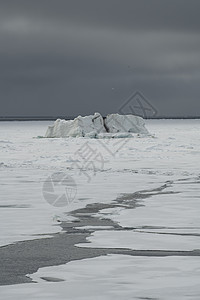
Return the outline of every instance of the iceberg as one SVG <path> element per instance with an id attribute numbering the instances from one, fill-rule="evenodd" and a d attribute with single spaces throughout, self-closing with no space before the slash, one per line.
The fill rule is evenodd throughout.
<path id="1" fill-rule="evenodd" d="M 111 114 L 103 118 L 100 113 L 95 113 L 94 115 L 84 116 L 79 116 L 72 120 L 67 120 L 57 119 L 52 126 L 48 126 L 45 136 L 47 138 L 54 138 L 77 137 L 100 138 L 125 138 L 132 137 L 132 134 L 148 134 L 148 130 L 145 128 L 145 124 L 144 119 L 138 116 L 132 115 L 127 115 Z"/>
<path id="2" fill-rule="evenodd" d="M 145 123 L 143 118 L 138 116 L 132 115 L 125 115 L 113 114 L 109 114 L 105 119 L 105 128 L 106 126 L 108 132 L 115 133 L 128 133 L 135 133 L 148 134 L 148 130 L 145 127 Z"/>
<path id="3" fill-rule="evenodd" d="M 86 117 L 79 116 L 77 117 L 73 120 L 65 120 L 57 119 L 52 126 L 48 126 L 48 128 L 45 137 L 59 138 L 62 137 L 84 137 L 86 136 L 95 138 L 94 137 L 100 132 L 106 132 L 106 130 L 104 126 L 104 122 L 103 117 L 98 113 L 93 114 L 95 115 L 85 116 Z"/>

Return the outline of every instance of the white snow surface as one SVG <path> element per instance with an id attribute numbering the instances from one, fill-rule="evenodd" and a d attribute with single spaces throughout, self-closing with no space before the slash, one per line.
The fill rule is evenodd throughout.
<path id="1" fill-rule="evenodd" d="M 44 137 L 51 138 L 79 137 L 102 138 L 119 138 L 132 137 L 132 133 L 144 134 L 148 134 L 143 118 L 133 115 L 128 115 L 110 114 L 103 121 L 103 118 L 98 112 L 93 115 L 81 117 L 83 116 L 77 116 L 74 120 L 67 120 L 57 119 L 54 124 L 49 126 Z"/>
<path id="2" fill-rule="evenodd" d="M 147 198 L 139 200 L 140 207 L 129 209 L 124 207 L 101 210 L 97 215 L 101 218 L 108 218 L 130 229 L 122 232 L 100 227 L 87 239 L 90 243 L 76 245 L 80 247 L 127 247 L 131 249 L 166 250 L 191 250 L 200 249 L 199 237 L 200 233 L 200 173 L 199 169 L 200 149 L 200 120 L 146 120 L 146 126 L 153 135 L 135 136 L 131 138 L 99 139 L 83 138 L 74 139 L 73 137 L 48 139 L 36 138 L 44 133 L 50 122 L 0 122 L 0 129 L 0 246 L 4 246 L 15 242 L 46 237 L 51 238 L 53 233 L 61 231 L 58 220 L 73 220 L 69 211 L 83 207 L 90 203 L 108 203 L 123 195 L 158 188 L 168 181 L 170 185 L 161 193 L 152 192 Z M 65 265 L 39 269 L 35 274 L 27 274 L 38 283 L 7 286 L 0 286 L 0 295 L 3 300 L 26 299 L 97 299 L 101 300 L 114 299 L 149 299 L 172 300 L 200 299 L 199 271 L 200 267 L 199 257 L 131 257 L 123 255 L 107 255 L 109 256 L 71 262 Z M 43 184 L 47 177 L 55 172 L 63 172 L 73 177 L 77 185 L 77 195 L 73 203 L 63 208 L 52 207 L 44 199 L 42 193 Z M 63 282 L 47 282 L 41 279 L 42 276 L 61 278 Z M 95 155 L 88 157 L 84 151 L 88 144 Z M 103 165 L 96 158 L 96 154 L 103 156 Z M 94 170 L 91 163 L 95 164 Z"/>
<path id="3" fill-rule="evenodd" d="M 56 299 L 61 300 L 72 299 L 81 300 L 128 300 L 132 299 L 137 300 L 155 300 L 199 300 L 200 290 L 199 280 L 200 276 L 199 257 L 133 257 L 121 255 L 110 255 L 101 257 L 71 262 L 65 265 L 43 268 L 38 270 L 35 274 L 29 275 L 37 284 L 24 284 L 0 287 L 1 297 L 4 300 L 36 300 L 52 300 Z M 59 282 L 47 282 L 40 277 L 55 278 L 63 280 Z"/>

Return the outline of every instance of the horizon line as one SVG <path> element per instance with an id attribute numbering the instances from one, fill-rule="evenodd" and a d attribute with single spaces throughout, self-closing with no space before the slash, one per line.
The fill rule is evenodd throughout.
<path id="1" fill-rule="evenodd" d="M 61 116 L 57 115 L 59 116 L 0 116 L 0 121 L 49 121 L 59 119 L 63 119 L 68 120 L 76 118 L 73 116 Z M 200 119 L 200 116 L 169 116 L 161 115 L 149 117 L 148 116 L 146 117 L 139 115 L 137 115 L 144 118 L 145 119 Z"/>

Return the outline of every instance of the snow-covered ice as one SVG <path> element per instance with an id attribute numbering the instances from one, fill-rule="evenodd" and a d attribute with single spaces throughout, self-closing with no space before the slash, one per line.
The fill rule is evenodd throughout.
<path id="1" fill-rule="evenodd" d="M 107 300 L 151 299 L 170 300 L 198 300 L 200 293 L 199 276 L 200 278 L 199 257 L 165 257 L 161 258 L 145 257 L 132 257 L 120 255 L 109 255 L 105 257 L 95 258 L 72 262 L 65 265 L 39 269 L 37 273 L 30 275 L 38 284 L 27 284 L 15 285 L 7 287 L 4 286 L 0 288 L 2 299 L 10 300 L 15 299 L 25 300 L 26 299 L 39 299 L 37 300 L 56 299 L 62 300 L 71 299 L 81 299 L 86 300 L 90 299 Z M 50 282 L 44 280 L 45 278 L 50 280 Z"/>
<path id="2" fill-rule="evenodd" d="M 199 249 L 200 223 L 199 219 L 200 175 L 199 167 L 200 149 L 200 120 L 146 120 L 146 127 L 152 135 L 136 136 L 132 138 L 100 139 L 82 138 L 73 139 L 73 137 L 48 139 L 41 138 L 50 122 L 0 122 L 0 177 L 1 181 L 0 222 L 0 246 L 24 240 L 51 237 L 53 233 L 61 231 L 58 220 L 70 220 L 70 211 L 84 206 L 90 203 L 109 203 L 118 197 L 142 191 L 150 196 L 138 199 L 139 206 L 133 209 L 123 207 L 104 209 L 95 215 L 101 218 L 109 218 L 122 226 L 127 227 L 127 231 L 117 231 L 100 227 L 88 238 L 89 244 L 78 244 L 78 247 L 128 247 L 132 249 L 180 250 L 184 251 Z M 2 300 L 13 299 L 71 299 L 158 299 L 165 300 L 200 299 L 199 276 L 200 264 L 199 257 L 185 256 L 159 257 L 131 257 L 123 255 L 107 255 L 109 256 L 71 262 L 65 265 L 39 269 L 35 274 L 28 275 L 39 283 L 0 287 L 0 292 Z M 47 177 L 55 172 L 64 172 L 75 179 L 77 186 L 77 196 L 73 203 L 63 208 L 52 207 L 44 199 L 42 193 L 43 184 Z M 81 150 L 85 149 L 87 142 L 95 154 L 101 154 L 104 164 L 100 165 L 95 155 L 88 159 L 96 165 L 94 170 L 92 164 L 88 165 Z M 40 277 L 53 277 L 65 280 L 61 282 L 46 282 Z M 167 184 L 167 188 L 160 192 L 148 192 Z M 88 172 L 90 179 L 86 176 L 82 169 Z"/>

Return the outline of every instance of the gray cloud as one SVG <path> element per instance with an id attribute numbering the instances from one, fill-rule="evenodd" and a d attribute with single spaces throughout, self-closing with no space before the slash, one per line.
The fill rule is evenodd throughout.
<path id="1" fill-rule="evenodd" d="M 199 97 L 200 91 L 199 83 L 200 77 L 200 23 L 199 16 L 200 2 L 193 0 L 189 1 L 179 0 L 172 1 L 162 0 L 127 0 L 123 1 L 113 0 L 101 1 L 75 0 L 71 1 L 57 0 L 38 0 L 32 1 L 8 0 L 0 2 L 0 72 L 1 110 L 0 115 L 69 115 L 86 114 L 98 111 L 104 114 L 117 111 L 128 95 L 134 91 L 139 90 L 155 105 L 161 115 L 199 115 L 200 107 Z"/>

